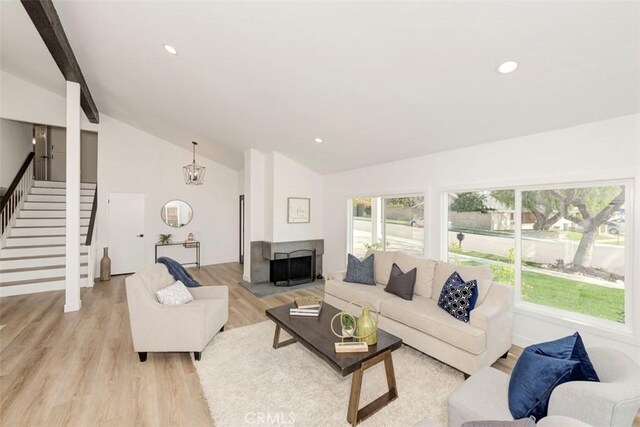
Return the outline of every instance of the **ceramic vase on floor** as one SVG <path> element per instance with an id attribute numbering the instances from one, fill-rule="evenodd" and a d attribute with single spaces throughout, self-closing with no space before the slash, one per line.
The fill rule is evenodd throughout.
<path id="1" fill-rule="evenodd" d="M 103 256 L 100 262 L 100 281 L 106 281 L 110 280 L 111 276 L 111 260 L 108 255 L 108 246 L 102 249 L 104 250 Z"/>

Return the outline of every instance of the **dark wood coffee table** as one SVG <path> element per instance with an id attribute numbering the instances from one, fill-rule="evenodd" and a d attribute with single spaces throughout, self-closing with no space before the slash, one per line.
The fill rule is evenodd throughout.
<path id="1" fill-rule="evenodd" d="M 343 377 L 352 374 L 351 389 L 347 415 L 347 421 L 353 426 L 364 420 L 398 397 L 396 381 L 391 353 L 402 346 L 402 339 L 381 329 L 377 329 L 377 344 L 369 346 L 369 352 L 355 353 L 336 353 L 334 343 L 341 341 L 331 332 L 330 321 L 340 310 L 324 302 L 319 318 L 289 316 L 289 309 L 295 305 L 289 304 L 265 310 L 267 317 L 273 321 L 276 325 L 272 348 L 276 349 L 296 342 L 300 343 L 323 360 Z M 384 362 L 388 388 L 388 392 L 363 407 L 359 408 L 362 383 L 364 371 L 381 362 Z M 282 328 L 293 338 L 280 343 L 280 332 Z"/>

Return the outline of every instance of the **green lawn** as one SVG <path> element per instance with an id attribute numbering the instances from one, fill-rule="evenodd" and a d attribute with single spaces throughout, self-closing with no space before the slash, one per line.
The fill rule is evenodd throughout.
<path id="1" fill-rule="evenodd" d="M 507 237 L 514 238 L 514 231 L 494 230 L 490 230 L 475 228 L 470 228 L 451 226 L 449 231 L 454 232 L 459 232 L 471 234 L 491 236 L 503 237 Z"/>
<path id="2" fill-rule="evenodd" d="M 616 236 L 618 235 L 603 234 L 597 236 L 597 241 L 601 243 L 624 245 L 625 243 L 624 235 Z M 583 233 L 574 231 L 559 231 L 558 234 L 564 234 L 568 240 L 579 242 L 582 238 Z"/>
<path id="3" fill-rule="evenodd" d="M 471 257 L 487 259 L 505 263 L 511 263 L 508 256 L 502 256 L 498 255 L 467 250 L 462 250 L 461 254 L 471 256 Z M 540 267 L 542 263 L 535 262 L 533 261 L 523 260 L 521 264 L 532 267 Z"/>
<path id="4" fill-rule="evenodd" d="M 620 322 L 624 322 L 624 290 L 588 284 L 583 282 L 531 271 L 522 271 L 523 281 L 522 287 L 523 299 L 533 303 L 558 308 L 569 311 Z M 502 280 L 513 286 L 513 268 L 508 266 L 489 266 L 499 271 L 494 271 L 494 277 L 498 272 L 504 278 L 509 276 L 512 280 Z M 464 265 L 484 265 L 478 261 L 463 261 Z"/>
<path id="5" fill-rule="evenodd" d="M 456 232 L 462 232 L 468 234 L 513 238 L 515 232 L 507 230 L 489 230 L 473 228 L 467 228 L 452 226 L 449 231 Z M 624 235 L 617 236 L 615 235 L 604 234 L 598 236 L 597 240 L 598 242 L 616 245 L 625 245 Z M 555 231 L 559 237 L 562 233 L 567 240 L 579 242 L 582 237 L 582 233 L 575 231 Z M 523 230 L 523 238 L 532 237 L 526 235 L 535 233 L 531 230 Z M 550 235 L 546 240 L 552 241 L 557 239 Z"/>
<path id="6" fill-rule="evenodd" d="M 406 225 L 410 225 L 411 221 L 407 220 L 402 220 L 388 219 L 388 218 L 384 220 L 384 222 L 389 224 Z M 371 218 L 369 217 L 353 217 L 354 220 L 364 221 L 367 222 L 371 222 Z"/>
<path id="7" fill-rule="evenodd" d="M 623 323 L 624 319 L 624 290 L 605 287 L 529 271 L 522 271 L 523 280 L 522 291 L 524 300 L 538 304 L 545 305 Z"/>

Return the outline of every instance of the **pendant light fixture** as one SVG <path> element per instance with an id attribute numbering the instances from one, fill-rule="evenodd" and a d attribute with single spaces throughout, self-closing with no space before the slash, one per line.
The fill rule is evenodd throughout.
<path id="1" fill-rule="evenodd" d="M 183 171 L 186 184 L 190 184 L 199 185 L 203 184 L 204 176 L 206 171 L 206 167 L 197 164 L 195 158 L 195 152 L 197 144 L 195 141 L 192 141 L 193 147 L 193 159 L 192 163 L 183 167 Z"/>

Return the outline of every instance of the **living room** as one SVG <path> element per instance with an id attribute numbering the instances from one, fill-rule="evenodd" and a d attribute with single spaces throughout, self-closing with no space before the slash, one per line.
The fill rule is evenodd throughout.
<path id="1" fill-rule="evenodd" d="M 1 2 L 0 186 L 3 190 L 0 249 L 0 424 L 5 425 L 450 425 L 625 425 L 640 425 L 640 304 L 637 267 L 640 263 L 637 186 L 640 175 L 640 3 L 635 1 L 471 2 L 136 2 L 10 1 Z M 470 289 L 471 300 L 455 295 L 469 307 L 456 312 L 447 301 L 456 286 Z M 544 394 L 536 373 L 553 371 L 572 380 L 554 378 Z M 544 403 L 522 411 L 528 384 L 536 384 L 533 402 Z"/>

